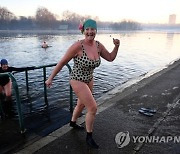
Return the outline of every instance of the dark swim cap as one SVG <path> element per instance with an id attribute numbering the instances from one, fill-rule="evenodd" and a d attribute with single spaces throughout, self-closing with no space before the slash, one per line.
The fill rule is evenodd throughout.
<path id="1" fill-rule="evenodd" d="M 9 62 L 5 59 L 2 59 L 1 61 L 1 65 L 7 65 L 8 63 Z"/>

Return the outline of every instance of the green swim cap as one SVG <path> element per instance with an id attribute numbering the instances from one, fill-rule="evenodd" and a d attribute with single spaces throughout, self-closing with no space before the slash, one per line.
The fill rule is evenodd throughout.
<path id="1" fill-rule="evenodd" d="M 95 20 L 89 19 L 85 21 L 83 25 L 84 30 L 89 27 L 92 28 L 96 29 L 97 32 L 97 25 Z"/>

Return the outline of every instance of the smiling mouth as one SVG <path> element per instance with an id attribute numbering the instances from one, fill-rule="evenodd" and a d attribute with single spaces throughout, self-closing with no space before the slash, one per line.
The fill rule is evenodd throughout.
<path id="1" fill-rule="evenodd" d="M 87 36 L 94 36 L 94 34 L 87 34 Z"/>

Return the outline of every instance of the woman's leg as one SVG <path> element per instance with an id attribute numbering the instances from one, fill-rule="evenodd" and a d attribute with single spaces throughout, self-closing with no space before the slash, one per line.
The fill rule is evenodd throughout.
<path id="1" fill-rule="evenodd" d="M 0 93 L 3 93 L 3 88 L 0 84 Z"/>
<path id="2" fill-rule="evenodd" d="M 78 98 L 77 104 L 73 112 L 73 114 L 70 122 L 70 126 L 74 128 L 75 129 L 79 129 L 80 130 L 84 129 L 84 127 L 76 124 L 76 122 L 77 118 L 81 115 L 82 111 L 83 110 L 85 106 L 81 103 L 79 99 Z"/>
<path id="3" fill-rule="evenodd" d="M 73 89 L 78 98 L 80 103 L 80 107 L 82 103 L 87 109 L 86 120 L 86 128 L 87 132 L 92 132 L 93 128 L 94 120 L 97 109 L 96 101 L 95 100 L 92 94 L 92 92 L 89 86 L 85 83 L 79 81 L 73 80 L 70 81 L 70 82 Z M 83 111 L 81 109 L 77 110 L 75 110 L 75 115 L 78 115 L 77 111 Z M 78 108 L 80 108 L 79 106 Z"/>
<path id="4" fill-rule="evenodd" d="M 86 140 L 87 144 L 91 146 L 93 148 L 99 148 L 99 147 L 95 142 L 92 137 L 93 126 L 96 113 L 97 109 L 96 101 L 95 100 L 92 94 L 93 81 L 87 85 L 88 84 L 79 81 L 71 80 L 70 82 L 73 89 L 79 100 L 82 104 L 84 104 L 87 109 L 86 120 L 86 125 L 87 135 Z"/>
<path id="5" fill-rule="evenodd" d="M 11 79 L 4 87 L 4 91 L 6 95 L 6 97 L 10 98 L 12 94 L 12 84 Z"/>
<path id="6" fill-rule="evenodd" d="M 12 83 L 10 79 L 9 81 L 4 87 L 4 92 L 6 96 L 5 98 L 4 107 L 4 111 L 6 115 L 6 116 L 11 117 L 15 114 L 12 112 L 12 96 L 11 98 L 12 92 Z"/>
<path id="7" fill-rule="evenodd" d="M 94 103 L 90 104 L 90 106 L 91 107 L 87 108 L 88 113 L 87 111 L 86 117 L 86 121 L 87 125 L 86 124 L 87 129 L 87 132 L 92 132 L 93 130 L 93 128 L 95 117 L 97 110 L 97 105 L 95 100 L 92 94 L 93 90 L 93 82 L 94 84 L 93 80 L 93 78 L 90 83 L 89 82 L 88 86 L 91 92 L 91 96 L 93 97 L 93 101 L 92 102 Z M 88 125 L 89 123 L 89 127 Z"/>
<path id="8" fill-rule="evenodd" d="M 3 87 L 0 85 L 0 100 L 3 99 L 3 95 L 4 91 Z"/>
<path id="9" fill-rule="evenodd" d="M 81 102 L 78 98 L 77 103 L 77 104 L 73 112 L 72 118 L 71 121 L 76 121 L 77 119 L 81 114 L 85 106 L 82 102 L 81 104 Z M 93 89 L 93 79 L 88 85 L 89 89 L 90 87 L 91 93 Z"/>
<path id="10" fill-rule="evenodd" d="M 75 122 L 77 119 L 81 114 L 85 106 L 83 106 L 85 105 L 81 103 L 79 99 L 77 100 L 77 104 L 73 112 L 72 118 L 71 121 Z"/>

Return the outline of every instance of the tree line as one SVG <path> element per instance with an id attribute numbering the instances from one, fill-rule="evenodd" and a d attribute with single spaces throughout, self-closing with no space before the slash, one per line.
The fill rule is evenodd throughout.
<path id="1" fill-rule="evenodd" d="M 20 16 L 18 17 L 6 8 L 0 6 L 0 30 L 36 30 L 41 29 L 48 30 L 46 29 L 56 30 L 58 29 L 77 30 L 80 23 L 80 21 L 84 21 L 89 18 L 96 20 L 98 25 L 98 29 L 104 29 L 125 30 L 137 30 L 141 29 L 141 24 L 133 21 L 124 20 L 120 22 L 104 22 L 100 21 L 98 17 L 92 17 L 88 15 L 84 16 L 78 14 L 73 12 L 68 11 L 68 10 L 63 12 L 61 20 L 58 20 L 58 15 L 54 14 L 44 7 L 38 7 L 36 11 L 35 16 L 28 16 L 30 17 Z"/>

